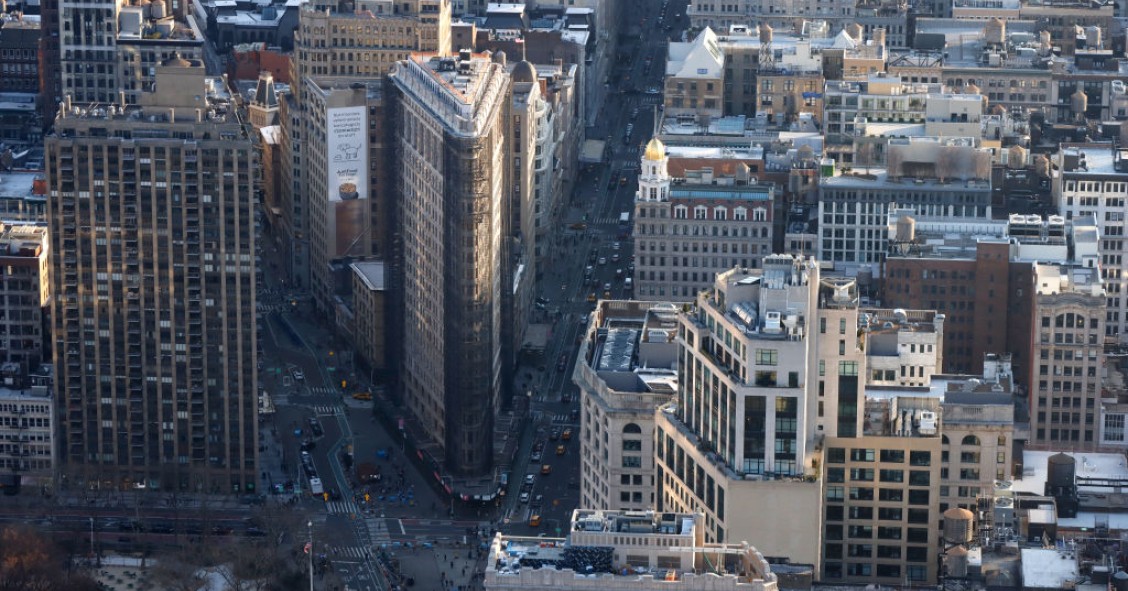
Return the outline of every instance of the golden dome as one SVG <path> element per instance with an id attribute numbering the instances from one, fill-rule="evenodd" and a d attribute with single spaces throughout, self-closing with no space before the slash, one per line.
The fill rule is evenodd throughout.
<path id="1" fill-rule="evenodd" d="M 665 159 L 665 147 L 663 143 L 655 137 L 649 141 L 646 147 L 644 157 L 648 160 L 655 161 Z"/>

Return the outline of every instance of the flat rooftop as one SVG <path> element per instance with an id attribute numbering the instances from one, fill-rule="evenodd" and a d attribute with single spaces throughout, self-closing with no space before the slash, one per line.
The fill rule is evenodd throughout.
<path id="1" fill-rule="evenodd" d="M 1128 480 L 1128 461 L 1123 454 L 1111 453 L 1077 452 L 1063 452 L 1075 459 L 1075 475 L 1079 478 L 1099 478 Z M 1045 494 L 1045 484 L 1048 476 L 1048 458 L 1060 452 L 1052 451 L 1038 451 L 1024 450 L 1021 461 L 1023 469 L 1022 477 L 1014 481 L 1012 488 L 1016 493 L 1026 493 L 1036 495 Z M 1096 491 L 1102 491 L 1107 493 L 1109 489 L 1092 489 Z M 1079 490 L 1088 490 L 1083 485 Z"/>
<path id="2" fill-rule="evenodd" d="M 20 198 L 27 197 L 45 197 L 34 192 L 35 181 L 44 179 L 43 173 L 34 172 L 0 172 L 0 198 L 5 198 L 16 197 Z"/>
<path id="3" fill-rule="evenodd" d="M 1078 581 L 1080 574 L 1076 558 L 1072 551 L 1061 549 L 1023 548 L 1021 552 L 1021 587 L 1029 589 L 1067 589 L 1069 584 Z"/>
<path id="4" fill-rule="evenodd" d="M 677 389 L 676 354 L 675 338 L 677 333 L 679 308 L 671 303 L 603 300 L 593 314 L 592 324 L 588 329 L 588 344 L 591 348 L 591 368 L 610 390 L 621 392 L 673 394 Z M 585 356 L 581 351 L 580 363 L 585 363 Z"/>

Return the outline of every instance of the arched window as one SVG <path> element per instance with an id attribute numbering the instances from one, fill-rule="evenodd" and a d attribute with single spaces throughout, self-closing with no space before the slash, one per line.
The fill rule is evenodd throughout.
<path id="1" fill-rule="evenodd" d="M 942 434 L 942 445 L 949 445 L 949 441 L 947 436 Z"/>
<path id="2" fill-rule="evenodd" d="M 974 435 L 968 435 L 963 438 L 961 444 L 967 446 L 980 446 L 980 440 Z"/>
<path id="3" fill-rule="evenodd" d="M 623 434 L 642 434 L 641 427 L 634 423 L 627 423 L 623 428 Z"/>

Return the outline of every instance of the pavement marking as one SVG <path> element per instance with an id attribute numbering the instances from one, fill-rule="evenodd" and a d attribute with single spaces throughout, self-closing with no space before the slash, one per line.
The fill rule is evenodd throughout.
<path id="1" fill-rule="evenodd" d="M 337 393 L 336 389 L 332 387 L 319 386 L 317 387 L 310 387 L 308 388 L 311 394 L 327 395 L 331 395 Z"/>
<path id="2" fill-rule="evenodd" d="M 319 416 L 336 416 L 339 414 L 343 414 L 341 407 L 337 406 L 320 405 L 314 407 L 315 413 Z"/>
<path id="3" fill-rule="evenodd" d="M 360 512 L 354 501 L 328 501 L 326 504 L 327 511 L 331 514 L 354 514 Z"/>
<path id="4" fill-rule="evenodd" d="M 343 556 L 349 558 L 353 558 L 362 559 L 366 558 L 367 549 L 362 546 L 329 546 L 329 555 L 332 557 L 339 557 Z"/>

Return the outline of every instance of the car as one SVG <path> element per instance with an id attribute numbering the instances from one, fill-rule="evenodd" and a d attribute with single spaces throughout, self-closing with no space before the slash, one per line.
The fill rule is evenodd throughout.
<path id="1" fill-rule="evenodd" d="M 367 401 L 371 401 L 372 397 L 371 393 L 367 392 L 357 392 L 352 395 L 352 398 L 356 400 Z"/>
<path id="2" fill-rule="evenodd" d="M 525 476 L 524 483 L 526 485 L 531 485 L 534 483 L 535 477 L 534 475 L 530 473 Z"/>
<path id="3" fill-rule="evenodd" d="M 637 118 L 639 114 L 639 110 L 638 108 L 634 108 L 631 113 L 630 116 L 631 119 L 635 119 Z"/>
<path id="4" fill-rule="evenodd" d="M 530 459 L 531 462 L 540 462 L 542 458 L 542 452 L 538 451 L 536 451 L 531 454 Z"/>
<path id="5" fill-rule="evenodd" d="M 603 299 L 611 299 L 612 295 L 610 290 L 605 290 L 603 293 Z"/>
<path id="6" fill-rule="evenodd" d="M 613 242 L 612 247 L 612 251 L 617 251 L 621 249 L 621 243 L 619 242 Z"/>
<path id="7" fill-rule="evenodd" d="M 621 177 L 619 182 L 621 186 L 625 186 L 628 182 L 628 180 L 626 176 L 622 176 L 624 177 Z"/>
<path id="8" fill-rule="evenodd" d="M 543 464 L 541 468 L 541 474 L 544 475 L 548 475 L 551 473 L 551 469 L 552 469 L 550 464 Z"/>
<path id="9" fill-rule="evenodd" d="M 632 289 L 633 283 L 632 278 L 627 276 L 624 280 L 624 288 L 628 290 Z"/>
<path id="10" fill-rule="evenodd" d="M 562 431 L 558 428 L 554 428 L 550 433 L 549 438 L 550 440 L 554 441 L 559 439 L 561 432 Z"/>
<path id="11" fill-rule="evenodd" d="M 561 444 L 556 447 L 556 455 L 564 455 L 565 453 L 565 446 Z"/>
<path id="12" fill-rule="evenodd" d="M 300 451 L 307 452 L 315 447 L 315 443 L 313 439 L 309 438 L 302 439 L 300 446 Z"/>
<path id="13" fill-rule="evenodd" d="M 521 492 L 519 498 L 519 502 L 523 504 L 529 502 L 530 498 L 530 494 L 527 492 Z"/>
<path id="14" fill-rule="evenodd" d="M 558 359 L 557 365 L 556 367 L 558 372 L 564 372 L 567 367 L 567 354 L 561 354 Z"/>
<path id="15" fill-rule="evenodd" d="M 595 263 L 597 259 L 598 255 L 596 250 L 592 249 L 589 253 L 588 262 L 591 263 Z"/>
<path id="16" fill-rule="evenodd" d="M 595 292 L 590 292 L 592 293 L 589 293 L 586 299 L 588 303 L 593 303 L 597 301 L 597 297 Z"/>
<path id="17" fill-rule="evenodd" d="M 565 428 L 561 435 L 561 438 L 566 441 L 571 439 L 572 435 L 572 429 L 570 428 Z"/>
<path id="18" fill-rule="evenodd" d="M 585 267 L 585 277 L 587 277 L 591 276 L 594 272 L 594 267 L 590 265 L 589 265 Z"/>
<path id="19" fill-rule="evenodd" d="M 620 260 L 620 256 L 618 252 L 614 252 L 610 260 L 614 263 L 618 263 Z"/>
<path id="20" fill-rule="evenodd" d="M 543 503 L 543 498 L 544 498 L 542 494 L 537 494 L 539 495 L 536 495 L 532 502 L 532 507 L 540 507 Z"/>
<path id="21" fill-rule="evenodd" d="M 608 263 L 606 257 L 599 257 L 598 262 L 599 266 L 604 266 Z"/>
<path id="22" fill-rule="evenodd" d="M 605 292 L 611 290 L 611 282 L 610 284 L 609 282 L 604 284 L 603 288 Z"/>
<path id="23" fill-rule="evenodd" d="M 297 381 L 304 381 L 304 372 L 300 369 L 296 368 L 292 370 L 292 377 Z"/>
<path id="24" fill-rule="evenodd" d="M 545 442 L 543 441 L 536 441 L 538 442 L 534 443 L 533 450 L 535 452 L 543 452 L 545 446 Z"/>
<path id="25" fill-rule="evenodd" d="M 562 395 L 562 402 L 565 403 L 570 403 L 572 400 L 572 396 L 570 393 L 566 393 Z"/>
<path id="26" fill-rule="evenodd" d="M 528 521 L 528 527 L 539 527 L 542 518 L 538 515 L 531 515 Z"/>
<path id="27" fill-rule="evenodd" d="M 319 437 L 323 435 L 324 433 L 323 429 L 319 422 L 314 416 L 309 419 L 309 424 L 314 436 Z"/>

